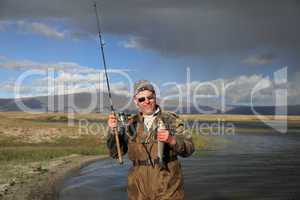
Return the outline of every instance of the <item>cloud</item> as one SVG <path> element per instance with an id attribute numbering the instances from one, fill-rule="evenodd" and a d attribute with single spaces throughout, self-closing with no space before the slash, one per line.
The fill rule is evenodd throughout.
<path id="1" fill-rule="evenodd" d="M 290 90 L 289 89 L 289 94 L 293 96 L 297 97 L 299 98 L 294 98 L 291 103 L 293 104 L 297 104 L 300 105 L 300 91 L 299 93 L 300 87 L 300 78 L 299 80 L 300 75 L 300 71 L 298 71 L 293 74 L 292 75 L 289 79 L 291 83 L 289 86 Z"/>
<path id="2" fill-rule="evenodd" d="M 14 88 L 18 82 L 24 78 L 25 79 L 19 87 L 21 92 L 21 96 L 34 96 L 47 95 L 51 92 L 56 91 L 56 94 L 66 94 L 82 92 L 99 91 L 107 92 L 106 82 L 104 74 L 104 70 L 99 70 L 92 67 L 84 66 L 74 62 L 41 63 L 30 60 L 12 60 L 0 55 L 0 68 L 22 71 L 20 75 L 0 84 L 0 91 L 9 93 L 14 95 Z M 117 74 L 121 76 L 117 78 L 123 81 L 111 82 L 111 89 L 112 93 L 129 96 L 130 86 L 126 77 L 122 77 L 122 74 L 130 75 L 127 73 L 131 71 L 125 69 L 120 70 L 114 67 L 114 70 L 108 70 L 108 73 Z M 43 73 L 38 73 L 30 70 L 37 70 Z"/>
<path id="3" fill-rule="evenodd" d="M 226 105 L 242 105 L 251 103 L 251 94 L 253 91 L 253 102 L 255 106 L 264 105 L 273 105 L 277 103 L 275 93 L 277 89 L 282 89 L 286 88 L 288 95 L 288 104 L 295 104 L 300 103 L 300 92 L 299 87 L 296 87 L 293 82 L 288 82 L 282 85 L 277 85 L 273 79 L 257 74 L 251 75 L 244 75 L 231 78 L 227 79 L 217 79 L 203 82 L 199 81 L 194 81 L 190 83 L 186 84 L 180 84 L 174 85 L 160 92 L 161 96 L 159 96 L 163 99 L 170 97 L 174 99 L 181 97 L 183 98 L 183 101 L 188 101 L 187 96 L 190 95 L 190 103 L 194 103 L 198 105 L 207 106 L 211 106 L 215 108 L 221 108 L 222 104 L 222 99 L 223 97 Z M 255 87 L 259 87 L 258 86 L 262 89 L 254 92 Z M 202 95 L 201 97 L 198 95 Z"/>
<path id="4" fill-rule="evenodd" d="M 31 33 L 43 36 L 49 38 L 61 40 L 63 39 L 70 38 L 76 40 L 88 39 L 92 38 L 91 34 L 83 31 L 78 30 L 77 31 L 75 27 L 72 29 L 67 30 L 66 27 L 62 30 L 53 25 L 49 25 L 46 19 L 44 23 L 40 22 L 25 20 L 8 20 L 6 21 L 0 21 L 0 33 L 2 30 L 2 32 L 10 29 L 14 29 L 18 33 L 27 33 L 25 34 Z M 67 23 L 63 21 L 55 19 L 56 20 L 51 20 L 58 24 L 61 23 Z M 44 21 L 42 20 L 37 20 L 40 21 Z"/>
<path id="5" fill-rule="evenodd" d="M 37 34 L 50 38 L 59 39 L 63 39 L 66 37 L 67 33 L 67 31 L 61 31 L 57 30 L 57 28 L 50 26 L 44 23 L 38 22 L 32 22 L 21 20 L 15 21 L 9 20 L 11 21 L 0 21 L 0 31 L 4 31 L 12 27 L 17 27 L 18 32 L 25 33 L 33 33 Z"/>
<path id="6" fill-rule="evenodd" d="M 107 0 L 99 0 L 98 3 L 101 13 L 103 29 L 105 33 L 141 38 L 139 45 L 148 49 L 152 49 L 165 55 L 176 55 L 180 56 L 191 55 L 199 56 L 206 55 L 213 55 L 224 52 L 239 52 L 260 47 L 261 48 L 271 48 L 284 49 L 294 52 L 299 52 L 300 46 L 300 28 L 298 25 L 300 18 L 300 3 L 296 0 L 277 1 L 271 0 L 255 0 L 246 3 L 239 0 L 217 1 L 211 0 L 193 1 L 182 1 L 166 0 L 158 2 L 148 1 L 126 0 L 119 2 Z M 65 19 L 70 21 L 70 23 L 84 32 L 88 32 L 93 34 L 97 33 L 94 13 L 92 1 L 70 0 L 66 0 L 62 1 L 58 0 L 49 1 L 43 0 L 38 1 L 34 0 L 29 0 L 21 3 L 17 0 L 2 0 L 0 4 L 0 20 L 19 20 L 28 19 L 39 20 L 52 18 L 60 20 Z"/>
<path id="7" fill-rule="evenodd" d="M 35 33 L 37 33 L 50 38 L 63 39 L 64 39 L 65 35 L 65 32 L 60 32 L 54 28 L 42 23 L 33 22 L 35 23 L 28 24 L 27 27 L 29 30 Z"/>
<path id="8" fill-rule="evenodd" d="M 242 59 L 242 63 L 250 65 L 263 65 L 272 64 L 277 57 L 273 54 L 269 54 L 271 53 L 267 54 L 264 54 L 252 56 L 250 56 L 247 58 L 243 60 Z"/>
<path id="9" fill-rule="evenodd" d="M 46 63 L 42 63 L 30 60 L 14 60 L 7 58 L 3 56 L 2 59 L 0 57 L 0 68 L 6 69 L 17 70 L 40 70 L 44 71 L 51 70 L 60 70 L 65 72 L 82 73 L 92 73 L 98 71 L 94 68 L 80 65 L 80 64 L 73 62 L 66 62 Z"/>
<path id="10" fill-rule="evenodd" d="M 18 78 L 8 81 L 0 83 L 0 91 L 11 94 L 10 96 L 28 97 L 33 96 L 42 96 L 51 94 L 60 95 L 72 94 L 76 93 L 87 92 L 103 92 L 107 93 L 106 81 L 99 81 L 99 75 L 91 74 L 87 76 L 83 76 L 79 74 L 58 74 L 58 76 L 51 79 L 51 82 L 48 82 L 48 77 L 44 76 L 35 77 L 31 77 L 27 79 L 20 85 L 18 83 Z M 128 97 L 130 96 L 129 87 L 128 83 L 124 81 L 120 81 L 118 82 L 111 82 L 110 84 L 112 93 Z M 15 94 L 15 90 L 16 86 L 19 90 L 20 94 Z"/>
<path id="11" fill-rule="evenodd" d="M 77 40 L 89 39 L 93 38 L 93 35 L 89 33 L 77 31 L 75 30 L 71 31 L 69 31 L 69 34 L 72 39 Z"/>
<path id="12" fill-rule="evenodd" d="M 0 67 L 2 68 L 9 69 L 18 69 L 16 70 L 20 69 L 24 70 L 25 69 L 41 69 L 40 65 L 31 61 L 25 60 L 22 61 L 12 61 L 4 62 L 0 63 Z"/>
<path id="13" fill-rule="evenodd" d="M 143 39 L 135 37 L 130 37 L 129 40 L 121 42 L 120 45 L 121 46 L 125 48 L 135 48 L 137 49 L 142 48 L 141 41 Z"/>
<path id="14" fill-rule="evenodd" d="M 247 75 L 243 75 L 225 79 L 216 79 L 204 82 L 198 81 L 194 81 L 182 84 L 177 83 L 157 85 L 160 90 L 157 93 L 159 98 L 163 100 L 179 100 L 179 96 L 184 102 L 189 101 L 198 105 L 206 106 L 211 106 L 215 108 L 221 109 L 223 98 L 226 105 L 241 105 L 250 104 L 251 100 L 251 93 L 258 84 L 261 89 L 253 95 L 254 105 L 271 105 L 275 104 L 275 92 L 277 89 L 288 88 L 288 105 L 300 104 L 300 90 L 298 86 L 299 82 L 293 80 L 299 77 L 299 72 L 286 83 L 278 85 L 273 79 L 273 77 L 267 78 L 260 74 Z M 25 69 L 29 69 L 29 67 L 34 67 L 34 69 L 40 69 L 46 66 L 58 66 L 58 69 L 63 69 L 65 66 L 65 70 L 58 70 L 53 78 L 51 86 L 57 89 L 49 88 L 47 75 L 36 76 L 30 78 L 20 86 L 21 90 L 23 96 L 33 96 L 46 95 L 51 91 L 56 91 L 56 94 L 66 94 L 82 92 L 98 91 L 107 92 L 106 82 L 104 78 L 100 80 L 100 72 L 103 76 L 103 71 L 81 66 L 78 64 L 70 62 L 59 62 L 55 64 L 43 64 L 30 61 L 24 61 L 22 66 L 16 61 L 15 65 L 11 62 L 9 67 Z M 111 81 L 111 89 L 113 93 L 125 96 L 130 97 L 130 89 L 131 85 L 125 80 Z M 14 79 L 0 84 L 0 90 L 3 92 L 13 93 L 15 84 L 18 77 Z M 113 70 L 116 72 L 119 70 Z"/>
<path id="15" fill-rule="evenodd" d="M 100 71 L 97 72 L 99 73 L 79 73 L 81 72 L 73 73 L 58 73 L 58 75 L 55 79 L 55 81 L 62 83 L 62 82 L 75 84 L 78 83 L 84 83 L 95 84 L 99 84 L 100 80 L 100 73 L 104 73 Z M 103 82 L 103 80 L 100 81 Z"/>
<path id="16" fill-rule="evenodd" d="M 46 95 L 48 91 L 47 92 L 47 87 L 43 86 L 28 84 L 23 84 L 18 87 L 21 94 L 21 96 L 26 97 L 34 96 L 37 94 L 42 95 Z M 1 83 L 0 88 L 1 92 L 9 93 L 12 94 L 13 97 L 16 97 L 15 90 L 15 85 L 16 87 L 15 81 L 8 81 L 4 83 Z"/>

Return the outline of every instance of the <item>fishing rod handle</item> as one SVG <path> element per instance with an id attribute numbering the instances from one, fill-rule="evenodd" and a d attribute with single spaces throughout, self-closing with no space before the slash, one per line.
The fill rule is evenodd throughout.
<path id="1" fill-rule="evenodd" d="M 119 138 L 119 134 L 117 128 L 113 128 L 113 132 L 114 132 L 115 139 L 117 150 L 119 164 L 123 164 L 122 152 L 121 151 Z"/>

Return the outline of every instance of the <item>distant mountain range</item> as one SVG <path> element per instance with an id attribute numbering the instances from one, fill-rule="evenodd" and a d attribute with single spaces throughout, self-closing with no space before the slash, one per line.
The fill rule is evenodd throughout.
<path id="1" fill-rule="evenodd" d="M 89 93 L 74 93 L 76 94 L 68 95 L 42 96 L 21 98 L 19 99 L 0 99 L 0 111 L 24 111 L 18 104 L 23 104 L 30 109 L 39 112 L 43 111 L 66 112 L 70 111 L 81 112 L 89 112 L 87 111 L 96 112 L 105 112 L 103 113 L 109 112 L 110 106 L 109 98 L 107 93 L 94 93 L 96 101 L 92 103 L 92 95 Z M 113 102 L 116 110 L 123 109 L 128 101 L 130 105 L 126 107 L 129 110 L 133 110 L 134 108 L 132 103 L 130 103 L 130 99 L 122 95 L 118 95 L 112 94 Z"/>
<path id="2" fill-rule="evenodd" d="M 27 107 L 35 111 L 39 112 L 43 111 L 62 112 L 67 112 L 71 111 L 78 112 L 95 112 L 106 113 L 110 112 L 110 105 L 108 95 L 107 93 L 97 93 L 93 94 L 97 97 L 97 101 L 94 102 L 94 106 L 91 105 L 91 100 L 92 98 L 90 93 L 77 93 L 72 95 L 57 95 L 50 97 L 46 96 L 30 97 L 23 98 L 19 99 L 0 99 L 0 111 L 4 112 L 15 111 L 23 111 L 18 107 L 17 103 L 21 102 Z M 251 115 L 255 114 L 252 109 L 258 113 L 262 115 L 274 115 L 276 110 L 279 111 L 283 109 L 283 107 L 267 106 L 256 106 L 251 108 L 250 106 L 242 106 L 230 105 L 225 108 L 227 109 L 225 114 L 236 114 Z M 196 106 L 187 107 L 185 106 L 181 107 L 177 107 L 179 101 L 173 100 L 168 100 L 164 102 L 163 109 L 177 112 L 183 114 L 204 114 L 198 111 L 214 111 L 213 114 L 220 114 L 221 111 L 210 106 L 205 105 L 194 107 Z M 121 95 L 112 94 L 112 97 L 115 108 L 118 111 L 122 110 L 131 113 L 136 112 L 136 108 L 134 104 L 129 97 Z M 300 105 L 291 105 L 287 107 L 288 115 L 300 115 Z M 74 106 L 67 101 L 72 100 Z M 128 105 L 125 107 L 126 103 Z"/>
<path id="3" fill-rule="evenodd" d="M 257 114 L 258 113 L 262 115 L 271 115 L 284 113 L 285 108 L 282 106 L 276 106 L 278 107 L 272 106 L 256 106 L 251 108 L 250 106 L 233 106 L 231 109 L 226 112 L 226 114 L 236 114 L 251 115 L 256 114 L 252 111 L 254 110 Z M 300 105 L 291 105 L 286 108 L 287 115 L 300 115 Z"/>

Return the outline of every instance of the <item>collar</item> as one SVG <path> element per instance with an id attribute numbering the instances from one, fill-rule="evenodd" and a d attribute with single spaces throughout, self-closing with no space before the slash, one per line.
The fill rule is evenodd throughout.
<path id="1" fill-rule="evenodd" d="M 158 105 L 154 113 L 150 115 L 144 116 L 145 117 L 150 117 L 157 116 L 160 111 L 160 107 L 159 109 Z"/>
<path id="2" fill-rule="evenodd" d="M 161 109 L 159 105 L 156 105 L 156 109 L 154 113 L 151 115 L 148 116 L 156 116 L 160 114 L 161 113 Z M 144 121 L 144 117 L 142 112 L 139 112 L 138 117 L 139 121 L 142 122 Z"/>

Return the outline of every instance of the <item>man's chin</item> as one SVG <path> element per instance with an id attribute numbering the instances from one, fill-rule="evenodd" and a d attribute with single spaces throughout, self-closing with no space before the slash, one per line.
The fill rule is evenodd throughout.
<path id="1" fill-rule="evenodd" d="M 154 113 L 156 111 L 153 109 L 146 109 L 148 110 L 144 110 L 143 113 L 143 114 L 150 115 Z"/>

